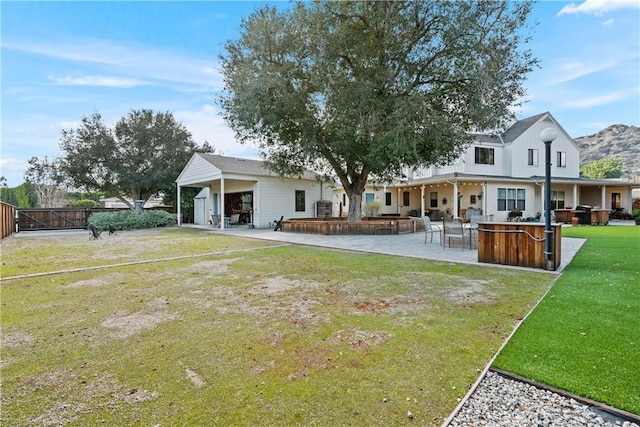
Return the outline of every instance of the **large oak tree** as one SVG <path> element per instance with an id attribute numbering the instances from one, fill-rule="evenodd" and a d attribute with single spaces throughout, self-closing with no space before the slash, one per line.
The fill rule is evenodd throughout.
<path id="1" fill-rule="evenodd" d="M 72 182 L 73 186 L 89 191 L 102 191 L 108 196 L 116 196 L 133 208 L 125 198 L 127 196 L 134 200 L 145 200 L 156 195 L 175 192 L 175 180 L 194 152 L 213 152 L 207 141 L 201 147 L 194 142 L 190 133 L 185 126 L 175 120 L 171 113 L 142 109 L 132 111 L 116 123 L 112 130 L 103 123 L 100 113 L 94 112 L 90 117 L 83 117 L 80 125 L 76 128 L 62 130 L 60 147 L 64 154 L 62 159 L 61 170 Z"/>
<path id="2" fill-rule="evenodd" d="M 482 1 L 406 1 L 306 2 L 281 10 L 266 6 L 242 21 L 239 38 L 228 42 L 221 59 L 226 91 L 219 98 L 227 120 L 241 142 L 254 141 L 273 169 L 283 174 L 299 173 L 305 166 L 330 172 L 339 179 L 349 198 L 349 220 L 360 220 L 361 198 L 368 179 L 390 180 L 399 175 L 403 168 L 447 163 L 457 157 L 469 140 L 468 133 L 475 130 L 496 129 L 511 117 L 510 110 L 524 95 L 523 83 L 526 75 L 538 61 L 522 46 L 528 41 L 526 21 L 531 9 L 530 2 Z"/>

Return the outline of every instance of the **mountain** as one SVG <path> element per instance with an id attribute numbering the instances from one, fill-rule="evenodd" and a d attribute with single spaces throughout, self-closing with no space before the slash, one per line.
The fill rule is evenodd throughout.
<path id="1" fill-rule="evenodd" d="M 580 149 L 580 161 L 581 166 L 594 161 L 606 158 L 619 158 L 622 162 L 622 173 L 624 178 L 633 179 L 635 171 L 636 176 L 636 180 L 640 179 L 640 127 L 630 126 L 620 124 L 612 125 L 597 133 L 592 135 L 575 138 L 574 140 Z"/>

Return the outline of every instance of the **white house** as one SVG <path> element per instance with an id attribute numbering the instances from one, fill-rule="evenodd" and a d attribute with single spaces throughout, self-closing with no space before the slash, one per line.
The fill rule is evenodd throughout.
<path id="1" fill-rule="evenodd" d="M 283 178 L 266 168 L 263 161 L 197 153 L 191 158 L 176 180 L 179 207 L 182 187 L 198 187 L 203 188 L 194 200 L 194 222 L 198 224 L 208 224 L 226 218 L 220 222 L 221 229 L 237 222 L 260 228 L 268 227 L 281 218 L 301 218 L 316 217 L 318 204 L 325 198 L 330 198 L 332 189 L 311 171 L 307 170 L 302 177 Z M 178 209 L 178 219 L 182 214 Z"/>
<path id="2" fill-rule="evenodd" d="M 520 210 L 523 217 L 536 217 L 544 211 L 545 161 L 545 148 L 539 137 L 544 128 L 554 128 L 558 135 L 551 145 L 551 209 L 562 209 L 584 205 L 606 209 L 622 209 L 631 212 L 632 202 L 632 189 L 640 186 L 623 180 L 599 180 L 580 177 L 579 147 L 550 113 L 546 112 L 517 122 L 500 134 L 475 134 L 475 140 L 455 162 L 443 167 L 433 167 L 406 170 L 403 179 L 385 185 L 367 186 L 363 198 L 363 206 L 378 199 L 378 215 L 422 216 L 427 213 L 438 218 L 443 216 L 464 217 L 471 212 L 494 216 L 495 221 L 506 221 L 510 211 Z M 341 188 L 337 188 L 333 194 L 334 213 L 347 212 L 348 199 Z"/>

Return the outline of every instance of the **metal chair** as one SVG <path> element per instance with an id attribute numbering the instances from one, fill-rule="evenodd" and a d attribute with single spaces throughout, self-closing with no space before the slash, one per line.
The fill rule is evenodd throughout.
<path id="1" fill-rule="evenodd" d="M 427 239 L 430 235 L 430 241 L 431 243 L 433 239 L 433 235 L 434 231 L 438 232 L 440 236 L 440 240 L 442 241 L 442 230 L 438 225 L 434 225 L 431 221 L 429 216 L 423 216 L 422 219 L 423 219 L 425 235 L 425 240 L 424 242 L 426 245 Z"/>
<path id="2" fill-rule="evenodd" d="M 444 241 L 448 241 L 450 248 L 451 239 L 457 239 L 461 241 L 461 247 L 463 252 L 464 248 L 464 244 L 465 236 L 469 236 L 470 240 L 470 229 L 465 229 L 463 223 L 460 218 L 455 218 L 451 220 L 444 220 L 443 223 L 443 242 L 442 240 L 443 250 L 446 246 Z"/>

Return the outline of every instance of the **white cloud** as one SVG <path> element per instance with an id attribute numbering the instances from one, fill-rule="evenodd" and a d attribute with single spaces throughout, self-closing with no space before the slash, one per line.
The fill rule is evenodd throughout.
<path id="1" fill-rule="evenodd" d="M 201 109 L 196 111 L 183 110 L 174 113 L 174 117 L 186 127 L 192 134 L 194 141 L 201 144 L 208 141 L 211 146 L 215 148 L 215 152 L 222 155 L 233 156 L 248 158 L 257 158 L 257 154 L 253 145 L 249 144 L 241 144 L 236 141 L 234 132 L 226 123 L 220 115 L 218 110 L 212 105 L 203 105 Z"/>
<path id="2" fill-rule="evenodd" d="M 24 173 L 28 167 L 28 163 L 26 160 L 13 158 L 6 158 L 2 157 L 0 160 L 0 175 L 5 177 L 7 180 L 7 185 L 10 187 L 14 187 L 19 185 L 23 183 L 24 181 L 23 177 Z"/>
<path id="3" fill-rule="evenodd" d="M 48 79 L 58 85 L 65 86 L 100 86 L 118 88 L 131 88 L 133 87 L 147 85 L 148 83 L 138 79 L 132 78 L 125 78 L 109 76 L 83 76 L 71 77 L 73 76 L 57 77 L 49 76 Z"/>
<path id="4" fill-rule="evenodd" d="M 637 0 L 587 0 L 578 5 L 572 3 L 564 7 L 558 12 L 557 16 L 565 14 L 576 14 L 581 13 L 597 15 L 597 16 L 609 12 L 622 9 L 640 9 L 640 2 Z"/>
<path id="5" fill-rule="evenodd" d="M 602 95 L 579 99 L 574 99 L 562 105 L 561 107 L 581 109 L 592 108 L 615 103 L 616 102 L 626 98 L 638 96 L 638 87 L 634 90 L 618 91 L 609 93 Z"/>
<path id="6" fill-rule="evenodd" d="M 545 74 L 548 84 L 556 84 L 568 82 L 573 80 L 609 69 L 618 64 L 614 59 L 607 59 L 599 58 L 597 62 L 595 59 L 589 62 L 583 60 L 569 59 L 561 59 L 552 64 Z"/>
<path id="7" fill-rule="evenodd" d="M 602 23 L 603 26 L 612 26 L 614 24 L 614 20 L 615 19 L 611 18 L 607 20 Z"/>
<path id="8" fill-rule="evenodd" d="M 222 89 L 222 77 L 217 70 L 217 62 L 213 59 L 189 56 L 182 53 L 178 53 L 135 44 L 118 43 L 107 40 L 96 40 L 80 39 L 69 42 L 60 41 L 55 43 L 39 42 L 15 42 L 4 40 L 2 44 L 3 49 L 10 49 L 75 62 L 92 64 L 110 72 L 116 72 L 122 76 L 129 76 L 131 81 L 143 81 L 147 83 L 162 82 L 172 84 L 176 90 L 184 90 L 214 91 Z M 212 51 L 211 58 L 216 57 Z"/>

